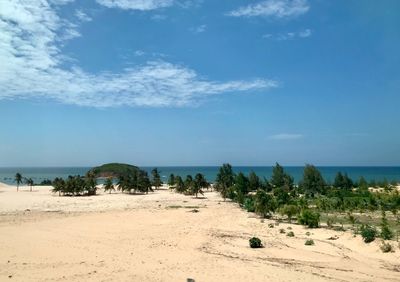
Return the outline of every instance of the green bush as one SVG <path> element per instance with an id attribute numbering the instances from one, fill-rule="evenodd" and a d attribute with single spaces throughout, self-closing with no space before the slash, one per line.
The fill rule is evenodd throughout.
<path id="1" fill-rule="evenodd" d="M 282 234 L 286 233 L 285 229 L 281 229 L 278 231 Z"/>
<path id="2" fill-rule="evenodd" d="M 274 224 L 271 223 L 269 224 L 268 225 L 269 228 L 274 228 Z"/>
<path id="3" fill-rule="evenodd" d="M 392 239 L 394 235 L 392 231 L 389 226 L 388 222 L 386 218 L 385 212 L 382 212 L 381 230 L 381 231 L 380 235 L 382 239 L 387 240 L 388 240 Z"/>
<path id="4" fill-rule="evenodd" d="M 305 244 L 306 246 L 310 246 L 315 245 L 314 240 L 310 239 L 308 240 L 306 240 Z"/>
<path id="5" fill-rule="evenodd" d="M 373 227 L 368 225 L 362 225 L 361 230 L 361 235 L 365 243 L 369 243 L 375 240 L 377 234 L 377 230 Z"/>
<path id="6" fill-rule="evenodd" d="M 308 226 L 310 228 L 315 228 L 319 227 L 320 215 L 319 213 L 308 209 L 304 209 L 300 214 L 298 220 L 300 224 Z"/>
<path id="7" fill-rule="evenodd" d="M 294 237 L 295 236 L 293 231 L 291 231 L 287 233 L 287 236 L 290 237 Z"/>
<path id="8" fill-rule="evenodd" d="M 250 239 L 249 242 L 251 248 L 261 248 L 262 246 L 261 240 L 259 238 L 255 237 L 254 237 Z"/>
<path id="9" fill-rule="evenodd" d="M 385 253 L 392 252 L 393 250 L 393 246 L 391 244 L 383 242 L 381 246 L 380 247 L 380 248 L 384 254 Z"/>
<path id="10" fill-rule="evenodd" d="M 310 232 L 306 232 L 306 236 L 310 236 L 312 234 Z"/>
<path id="11" fill-rule="evenodd" d="M 249 197 L 248 197 L 246 198 L 245 198 L 243 206 L 246 211 L 251 212 L 255 212 L 254 202 L 253 198 Z"/>

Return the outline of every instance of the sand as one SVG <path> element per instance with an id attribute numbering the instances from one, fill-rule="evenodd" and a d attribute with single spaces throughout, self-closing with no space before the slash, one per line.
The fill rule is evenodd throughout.
<path id="1" fill-rule="evenodd" d="M 50 187 L 34 187 L 34 192 L 29 192 L 29 187 L 24 187 L 17 193 L 15 187 L 0 184 L 0 281 L 185 281 L 189 278 L 202 281 L 400 281 L 400 251 L 396 245 L 396 252 L 383 254 L 379 248 L 380 241 L 364 244 L 359 236 L 355 238 L 350 232 L 336 232 L 322 228 L 308 229 L 298 225 L 281 223 L 273 228 L 268 227 L 272 220 L 261 220 L 253 214 L 243 211 L 234 203 L 223 201 L 217 193 L 209 192 L 201 199 L 180 195 L 163 189 L 147 195 L 103 194 L 92 197 L 59 197 L 50 193 Z M 258 236 L 263 242 L 266 248 L 250 249 L 247 242 L 251 236 Z M 289 228 L 295 233 L 294 239 L 280 233 L 279 228 Z M 304 241 L 311 237 L 315 242 L 315 246 L 305 246 Z M 337 234 L 338 240 L 327 240 Z M 307 237 L 306 232 L 312 233 Z"/>

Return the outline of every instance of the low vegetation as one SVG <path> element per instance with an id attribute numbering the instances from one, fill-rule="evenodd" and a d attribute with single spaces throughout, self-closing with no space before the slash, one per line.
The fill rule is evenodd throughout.
<path id="1" fill-rule="evenodd" d="M 223 164 L 219 170 L 214 187 L 220 193 L 223 198 L 236 202 L 248 212 L 254 212 L 263 218 L 274 218 L 278 220 L 285 220 L 290 223 L 294 220 L 300 224 L 312 228 L 326 227 L 338 231 L 352 230 L 356 234 L 360 234 L 366 243 L 371 242 L 377 237 L 387 240 L 398 238 L 400 233 L 400 217 L 398 213 L 400 206 L 400 195 L 397 187 L 398 181 L 389 182 L 385 180 L 380 182 L 373 181 L 367 182 L 362 176 L 357 182 L 350 178 L 346 173 L 338 172 L 333 183 L 327 182 L 317 168 L 312 165 L 305 165 L 302 179 L 297 183 L 278 163 L 274 167 L 270 179 L 261 179 L 252 171 L 248 176 L 241 173 L 234 174 L 231 164 Z"/>
<path id="2" fill-rule="evenodd" d="M 253 237 L 249 240 L 249 244 L 251 248 L 261 248 L 263 247 L 262 243 L 260 239 L 256 237 Z"/>
<path id="3" fill-rule="evenodd" d="M 311 246 L 315 245 L 315 244 L 314 240 L 310 239 L 308 239 L 307 241 L 306 239 L 305 245 L 307 246 Z"/>

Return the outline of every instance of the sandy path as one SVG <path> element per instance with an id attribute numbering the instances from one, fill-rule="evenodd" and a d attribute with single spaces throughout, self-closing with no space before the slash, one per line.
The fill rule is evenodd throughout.
<path id="1" fill-rule="evenodd" d="M 37 192 L 17 192 L 9 187 L 2 185 L 0 191 L 0 281 L 186 281 L 187 277 L 198 281 L 400 281 L 400 250 L 385 255 L 379 251 L 379 241 L 367 245 L 350 234 L 320 229 L 309 230 L 297 225 L 281 224 L 273 228 L 268 228 L 268 219 L 263 222 L 252 214 L 243 211 L 234 204 L 222 201 L 216 193 L 206 193 L 206 199 L 195 199 L 166 191 L 159 191 L 154 194 L 135 196 L 117 194 L 113 195 L 101 195 L 89 198 L 60 198 L 49 195 L 47 187 Z M 248 239 L 254 235 L 259 236 L 267 247 L 255 250 L 248 247 Z M 279 233 L 279 229 L 291 226 L 296 238 L 291 238 Z M 174 206 L 199 206 L 197 214 L 190 211 L 194 208 L 170 208 Z M 310 237 L 315 240 L 316 246 L 305 246 L 304 241 Z M 335 234 L 339 236 L 339 240 L 331 241 L 326 239 Z M 308 230 L 312 233 L 309 237 L 305 234 Z"/>

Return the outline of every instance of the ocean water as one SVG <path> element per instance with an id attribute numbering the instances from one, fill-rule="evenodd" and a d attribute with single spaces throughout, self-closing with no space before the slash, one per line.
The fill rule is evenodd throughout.
<path id="1" fill-rule="evenodd" d="M 14 177 L 17 172 L 21 173 L 25 177 L 33 179 L 36 184 L 46 179 L 52 180 L 57 177 L 67 178 L 70 175 L 84 175 L 91 167 L 23 167 L 19 168 L 13 167 L 2 167 L 0 170 L 0 182 L 11 184 L 15 184 Z M 400 167 L 332 167 L 325 166 L 318 167 L 326 181 L 332 182 L 337 172 L 340 171 L 348 174 L 353 180 L 357 180 L 362 176 L 368 180 L 372 180 L 381 181 L 386 180 L 390 181 L 395 180 L 400 181 Z M 219 167 L 217 166 L 178 166 L 174 167 L 158 167 L 163 180 L 165 183 L 171 173 L 185 177 L 189 174 L 193 176 L 197 173 L 201 173 L 205 175 L 206 179 L 211 182 L 215 180 Z M 259 166 L 232 166 L 235 172 L 242 172 L 247 174 L 253 171 L 261 177 L 270 178 L 272 171 L 272 166 L 267 166 L 263 167 Z M 296 182 L 301 181 L 304 167 L 293 166 L 285 167 L 285 169 L 288 173 L 293 176 Z M 150 173 L 153 167 L 140 167 Z"/>

